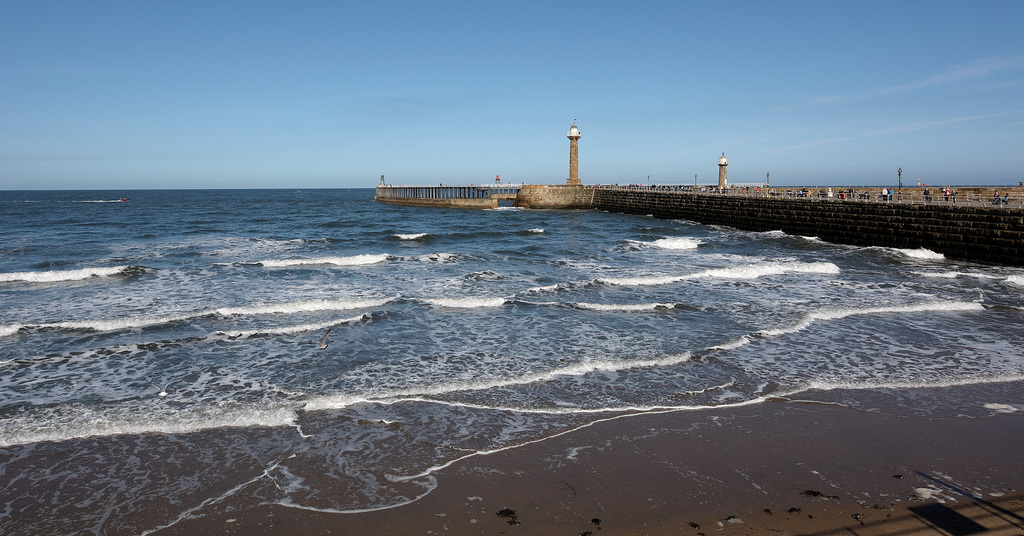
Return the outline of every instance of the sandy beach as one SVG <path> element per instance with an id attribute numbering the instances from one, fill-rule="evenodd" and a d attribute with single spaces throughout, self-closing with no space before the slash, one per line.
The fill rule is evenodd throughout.
<path id="1" fill-rule="evenodd" d="M 412 504 L 387 510 L 357 514 L 327 514 L 273 505 L 235 511 L 229 504 L 220 505 L 219 512 L 180 522 L 155 534 L 851 534 L 1024 534 L 1024 460 L 1019 453 L 1024 441 L 1024 414 L 1000 414 L 985 418 L 937 420 L 893 417 L 831 405 L 780 400 L 738 408 L 668 413 L 604 421 L 558 437 L 491 454 L 470 457 L 437 472 L 437 489 Z"/>

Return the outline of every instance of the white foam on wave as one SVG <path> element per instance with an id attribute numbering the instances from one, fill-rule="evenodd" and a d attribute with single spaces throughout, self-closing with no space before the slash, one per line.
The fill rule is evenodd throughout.
<path id="1" fill-rule="evenodd" d="M 344 257 L 333 256 L 297 259 L 278 259 L 262 260 L 257 262 L 265 267 L 272 268 L 288 267 L 310 265 L 360 266 L 374 264 L 382 262 L 388 259 L 389 255 L 385 254 L 364 254 Z"/>
<path id="2" fill-rule="evenodd" d="M 908 249 L 894 248 L 894 251 L 898 252 L 908 257 L 916 259 L 927 260 L 945 260 L 945 255 L 924 248 L 914 249 Z"/>
<path id="3" fill-rule="evenodd" d="M 889 314 L 917 313 L 922 312 L 970 312 L 983 311 L 984 307 L 980 303 L 972 302 L 928 302 L 916 304 L 887 306 L 861 308 L 847 308 L 816 311 L 805 314 L 797 323 L 787 327 L 761 330 L 751 334 L 743 335 L 722 343 L 706 348 L 710 350 L 730 350 L 742 347 L 751 342 L 755 336 L 779 336 L 798 332 L 808 328 L 817 321 L 837 320 L 858 315 Z"/>
<path id="4" fill-rule="evenodd" d="M 988 403 L 983 405 L 984 408 L 996 411 L 998 413 L 1016 413 L 1024 410 L 1024 404 L 1012 404 L 992 403 Z"/>
<path id="5" fill-rule="evenodd" d="M 838 266 L 829 262 L 807 262 L 794 261 L 790 262 L 759 263 L 742 266 L 709 269 L 695 275 L 694 277 L 707 277 L 725 279 L 755 279 L 763 276 L 793 273 L 806 273 L 828 275 L 832 275 L 840 273 Z"/>
<path id="6" fill-rule="evenodd" d="M 916 271 L 915 274 L 924 277 L 934 278 L 951 279 L 966 275 L 965 273 L 957 271 L 928 272 Z"/>
<path id="7" fill-rule="evenodd" d="M 444 264 L 448 264 L 457 262 L 459 258 L 456 254 L 441 252 L 437 253 L 422 255 L 415 258 L 419 261 L 424 262 L 428 261 L 433 262 L 438 262 Z"/>
<path id="8" fill-rule="evenodd" d="M 299 333 L 311 331 L 318 331 L 336 326 L 360 321 L 367 318 L 370 318 L 371 314 L 365 313 L 360 315 L 348 318 L 335 319 L 323 322 L 301 324 L 297 325 L 263 328 L 254 330 L 240 331 L 218 331 L 217 333 L 233 338 L 240 337 L 250 337 L 256 335 L 279 335 Z"/>
<path id="9" fill-rule="evenodd" d="M 1013 275 L 1008 277 L 1007 277 L 1006 281 L 1012 283 L 1016 285 L 1024 286 L 1024 275 Z"/>
<path id="10" fill-rule="evenodd" d="M 812 262 L 786 261 L 784 262 L 769 262 L 719 268 L 713 268 L 692 274 L 675 276 L 665 275 L 610 278 L 599 278 L 597 281 L 612 285 L 631 286 L 658 285 L 675 283 L 683 280 L 708 278 L 721 279 L 755 279 L 765 276 L 795 273 L 804 273 L 828 275 L 839 274 L 840 270 L 838 266 L 829 262 Z"/>
<path id="11" fill-rule="evenodd" d="M 200 313 L 174 316 L 144 317 L 132 317 L 116 319 L 100 319 L 81 321 L 70 321 L 40 324 L 28 327 L 49 328 L 55 328 L 71 330 L 91 330 L 101 332 L 125 330 L 182 321 L 201 316 L 210 315 L 209 311 Z"/>
<path id="12" fill-rule="evenodd" d="M 148 317 L 144 316 L 113 319 L 100 319 L 77 321 L 70 321 L 30 325 L 13 325 L 0 327 L 0 336 L 10 335 L 23 328 L 53 328 L 73 330 L 90 330 L 102 332 L 139 328 L 182 321 L 207 316 L 235 316 L 287 314 L 322 311 L 345 310 L 379 307 L 391 302 L 393 298 L 375 298 L 371 299 L 343 299 L 331 300 L 325 299 L 219 308 L 178 315 Z"/>
<path id="13" fill-rule="evenodd" d="M 503 297 L 464 297 L 462 298 L 423 298 L 422 301 L 435 306 L 454 308 L 500 307 L 506 303 L 507 299 Z"/>
<path id="14" fill-rule="evenodd" d="M 439 396 L 455 392 L 478 391 L 549 381 L 561 376 L 580 376 L 593 372 L 611 372 L 639 368 L 672 366 L 690 361 L 691 355 L 688 351 L 677 354 L 669 354 L 655 358 L 630 360 L 626 359 L 586 360 L 554 369 L 515 377 L 486 379 L 482 380 L 432 384 L 377 393 L 324 395 L 310 398 L 303 407 L 307 411 L 313 411 L 337 409 L 364 402 Z M 552 410 L 533 410 L 520 408 L 516 411 L 548 413 Z M 597 412 L 614 411 L 607 408 L 591 410 Z M 573 411 L 563 408 L 562 412 Z"/>
<path id="15" fill-rule="evenodd" d="M 629 304 L 603 304 L 579 302 L 574 304 L 576 308 L 598 311 L 626 311 L 630 312 L 643 311 L 654 311 L 660 309 L 673 309 L 679 304 L 675 303 L 651 303 Z"/>
<path id="16" fill-rule="evenodd" d="M 655 240 L 652 243 L 653 246 L 664 249 L 677 250 L 688 250 L 698 248 L 702 242 L 697 239 L 686 237 L 668 237 Z"/>
<path id="17" fill-rule="evenodd" d="M 816 311 L 805 314 L 796 324 L 787 327 L 760 331 L 756 334 L 774 336 L 788 334 L 804 330 L 816 321 L 836 320 L 858 315 L 897 314 L 932 312 L 972 312 L 983 311 L 984 307 L 980 303 L 974 302 L 954 302 L 939 301 L 913 304 L 858 308 L 841 308 Z"/>
<path id="18" fill-rule="evenodd" d="M 565 287 L 565 284 L 555 284 L 551 285 L 536 287 L 532 287 L 522 292 L 526 293 L 549 293 L 556 292 Z"/>
<path id="19" fill-rule="evenodd" d="M 0 326 L 0 337 L 10 336 L 16 333 L 27 326 L 23 324 L 11 324 Z"/>
<path id="20" fill-rule="evenodd" d="M 243 406 L 227 403 L 210 406 L 198 406 L 181 408 L 164 406 L 155 407 L 145 403 L 112 407 L 97 407 L 85 405 L 64 405 L 51 408 L 38 408 L 5 417 L 4 425 L 0 430 L 0 447 L 41 442 L 54 442 L 99 436 L 132 435 L 151 433 L 181 434 L 219 428 L 270 427 L 295 425 L 298 408 L 285 406 L 270 407 L 262 406 Z"/>
<path id="21" fill-rule="evenodd" d="M 971 277 L 981 279 L 999 279 L 999 277 L 987 274 L 971 272 L 951 271 L 927 272 L 915 271 L 914 274 L 924 277 L 949 279 L 953 279 L 959 277 Z"/>
<path id="22" fill-rule="evenodd" d="M 527 229 L 526 232 L 531 233 L 537 234 L 541 234 L 545 232 L 545 229 L 541 228 L 530 228 L 532 229 Z"/>
<path id="23" fill-rule="evenodd" d="M 88 279 L 94 277 L 108 277 L 128 270 L 131 266 L 116 266 L 112 267 L 101 267 L 54 271 L 28 272 L 18 272 L 0 273 L 0 282 L 12 282 L 16 281 L 35 282 L 56 282 Z"/>
<path id="24" fill-rule="evenodd" d="M 412 234 L 394 234 L 393 236 L 403 240 L 417 240 L 428 236 L 428 233 L 414 233 Z"/>
<path id="25" fill-rule="evenodd" d="M 688 278 L 685 276 L 672 276 L 662 275 L 660 276 L 643 276 L 629 277 L 607 278 L 599 278 L 597 281 L 607 284 L 622 286 L 637 286 L 660 285 L 669 284 L 681 281 Z"/>
<path id="26" fill-rule="evenodd" d="M 825 391 L 840 389 L 857 390 L 892 389 L 921 389 L 957 387 L 984 384 L 1007 383 L 1024 381 L 1024 373 L 1015 372 L 1011 373 L 1002 373 L 977 376 L 959 376 L 928 380 L 845 380 L 841 379 L 833 380 L 819 380 L 810 382 L 804 389 L 811 389 Z"/>
<path id="27" fill-rule="evenodd" d="M 307 312 L 337 310 L 347 310 L 382 306 L 390 302 L 392 298 L 375 298 L 373 299 L 321 299 L 269 304 L 251 305 L 236 307 L 226 307 L 216 309 L 212 312 L 222 316 L 243 315 L 288 314 Z"/>

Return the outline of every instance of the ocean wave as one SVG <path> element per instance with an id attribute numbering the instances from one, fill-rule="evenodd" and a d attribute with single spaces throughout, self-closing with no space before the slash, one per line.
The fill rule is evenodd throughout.
<path id="1" fill-rule="evenodd" d="M 469 308 L 492 307 L 498 307 L 504 305 L 508 300 L 503 297 L 465 297 L 463 298 L 423 298 L 422 301 L 435 306 L 454 308 Z"/>
<path id="2" fill-rule="evenodd" d="M 411 241 L 426 238 L 430 236 L 428 233 L 416 233 L 412 234 L 397 234 L 391 235 L 399 239 Z"/>
<path id="3" fill-rule="evenodd" d="M 1000 277 L 982 273 L 970 272 L 963 272 L 954 270 L 954 271 L 925 272 L 919 271 L 912 272 L 923 277 L 938 278 L 951 279 L 959 277 L 971 277 L 981 279 L 999 279 Z"/>
<path id="4" fill-rule="evenodd" d="M 258 264 L 270 268 L 290 267 L 294 266 L 315 265 L 357 266 L 374 264 L 382 262 L 388 259 L 390 255 L 384 254 L 364 254 L 344 257 L 333 256 L 298 259 L 275 259 L 258 261 Z"/>
<path id="5" fill-rule="evenodd" d="M 545 233 L 545 229 L 541 228 L 530 228 L 532 229 L 527 229 L 524 231 L 525 233 L 536 234 L 540 234 Z"/>
<path id="6" fill-rule="evenodd" d="M 669 284 L 681 281 L 687 279 L 687 276 L 638 276 L 636 277 L 600 278 L 596 281 L 607 284 L 622 286 L 637 286 L 658 285 Z"/>
<path id="7" fill-rule="evenodd" d="M 391 301 L 391 298 L 375 298 L 371 299 L 322 299 L 266 304 L 219 308 L 211 311 L 221 316 L 246 315 L 285 314 L 320 311 L 357 309 L 383 306 Z"/>
<path id="8" fill-rule="evenodd" d="M 598 311 L 625 311 L 630 312 L 663 310 L 676 308 L 681 304 L 675 303 L 651 303 L 629 304 L 603 304 L 578 302 L 573 305 L 577 308 Z"/>
<path id="9" fill-rule="evenodd" d="M 217 333 L 233 338 L 244 337 L 249 337 L 257 335 L 281 335 L 299 333 L 311 331 L 318 331 L 336 326 L 360 321 L 372 317 L 368 312 L 354 317 L 331 320 L 323 322 L 294 325 L 243 331 L 218 331 Z"/>
<path id="10" fill-rule="evenodd" d="M 909 249 L 893 248 L 893 250 L 905 256 L 916 259 L 927 260 L 945 260 L 945 255 L 924 248 L 914 249 Z"/>
<path id="11" fill-rule="evenodd" d="M 817 311 L 805 314 L 802 319 L 792 326 L 781 328 L 758 331 L 757 334 L 769 336 L 782 335 L 804 330 L 816 321 L 836 320 L 859 315 L 896 314 L 931 312 L 972 312 L 983 311 L 984 307 L 980 303 L 974 302 L 929 302 L 914 304 L 859 308 L 842 308 Z"/>
<path id="12" fill-rule="evenodd" d="M 534 287 L 529 288 L 523 291 L 523 293 L 549 293 L 556 292 L 566 287 L 567 289 L 568 285 L 563 283 L 561 284 L 556 284 L 544 286 Z"/>
<path id="13" fill-rule="evenodd" d="M 321 311 L 344 310 L 379 307 L 391 302 L 393 298 L 376 298 L 370 299 L 307 300 L 302 301 L 220 308 L 176 315 L 156 316 L 142 316 L 113 319 L 98 319 L 37 324 L 13 324 L 0 327 L 0 336 L 11 335 L 24 328 L 87 330 L 103 332 L 140 328 L 183 321 L 208 316 L 234 316 L 288 314 Z"/>
<path id="14" fill-rule="evenodd" d="M 106 332 L 145 327 L 182 321 L 211 314 L 211 312 L 171 316 L 147 317 L 132 317 L 117 319 L 101 319 L 78 321 L 70 321 L 49 323 L 27 326 L 44 329 L 89 330 L 100 332 Z"/>
<path id="15" fill-rule="evenodd" d="M 142 403 L 112 407 L 95 407 L 82 404 L 33 409 L 4 417 L 4 426 L 0 428 L 0 447 L 41 442 L 57 442 L 98 436 L 135 435 L 150 433 L 180 434 L 220 428 L 270 427 L 295 425 L 298 408 L 285 406 L 272 407 L 246 406 L 230 403 L 189 407 L 179 409 Z"/>
<path id="16" fill-rule="evenodd" d="M 1006 281 L 1017 285 L 1024 286 L 1024 275 L 1014 275 L 1007 277 Z"/>
<path id="17" fill-rule="evenodd" d="M 686 237 L 668 237 L 655 240 L 650 244 L 656 247 L 664 249 L 677 250 L 688 250 L 698 248 L 702 242 L 697 239 Z"/>
<path id="18" fill-rule="evenodd" d="M 797 322 L 790 326 L 778 328 L 761 330 L 753 333 L 739 336 L 717 345 L 711 346 L 706 350 L 732 350 L 743 346 L 751 342 L 755 337 L 768 337 L 779 336 L 798 332 L 808 328 L 817 321 L 824 321 L 837 320 L 853 316 L 883 314 L 898 314 L 928 312 L 972 312 L 983 311 L 984 307 L 978 302 L 926 302 L 914 304 L 859 308 L 846 308 L 823 310 L 807 313 Z"/>
<path id="19" fill-rule="evenodd" d="M 423 262 L 436 262 L 444 264 L 449 264 L 454 263 L 460 260 L 460 256 L 455 254 L 442 252 L 440 253 L 434 253 L 423 255 L 416 257 L 416 260 Z"/>
<path id="20" fill-rule="evenodd" d="M 760 263 L 720 268 L 714 268 L 691 274 L 674 276 L 670 275 L 643 276 L 610 278 L 600 278 L 596 281 L 608 284 L 626 286 L 660 285 L 674 283 L 689 279 L 713 278 L 718 279 L 754 279 L 771 275 L 780 275 L 792 273 L 806 273 L 828 275 L 837 274 L 841 272 L 838 266 L 829 262 L 811 262 L 789 261 L 781 262 Z"/>
<path id="21" fill-rule="evenodd" d="M 6 325 L 0 325 L 0 337 L 3 337 L 15 334 L 16 333 L 27 326 L 23 324 L 10 324 Z"/>
<path id="22" fill-rule="evenodd" d="M 12 282 L 16 281 L 35 282 L 56 282 L 88 279 L 94 277 L 107 277 L 140 269 L 138 267 L 124 265 L 124 266 L 85 268 L 72 270 L 29 272 L 20 272 L 0 273 L 0 282 Z"/>
<path id="23" fill-rule="evenodd" d="M 791 262 L 765 263 L 731 267 L 710 269 L 696 274 L 691 277 L 707 277 L 723 279 L 755 279 L 763 276 L 796 273 L 805 273 L 831 275 L 840 273 L 838 266 L 829 262 L 807 262 L 793 261 Z"/>

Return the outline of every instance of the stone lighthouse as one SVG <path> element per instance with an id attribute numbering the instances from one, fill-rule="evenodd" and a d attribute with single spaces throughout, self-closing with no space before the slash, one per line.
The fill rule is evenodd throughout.
<path id="1" fill-rule="evenodd" d="M 723 151 L 718 164 L 720 169 L 719 172 L 719 179 L 718 186 L 723 189 L 727 187 L 727 169 L 728 163 Z"/>
<path id="2" fill-rule="evenodd" d="M 581 183 L 578 174 L 578 141 L 581 136 L 574 119 L 574 122 L 570 128 L 567 136 L 570 141 L 569 172 L 569 177 L 567 180 L 567 185 L 580 185 Z"/>

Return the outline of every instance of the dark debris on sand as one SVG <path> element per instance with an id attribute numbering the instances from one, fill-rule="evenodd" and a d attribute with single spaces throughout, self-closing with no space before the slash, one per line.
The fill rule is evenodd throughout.
<path id="1" fill-rule="evenodd" d="M 521 524 L 517 515 L 515 511 L 508 508 L 504 508 L 496 513 L 498 517 L 506 519 L 509 525 L 517 525 Z"/>

